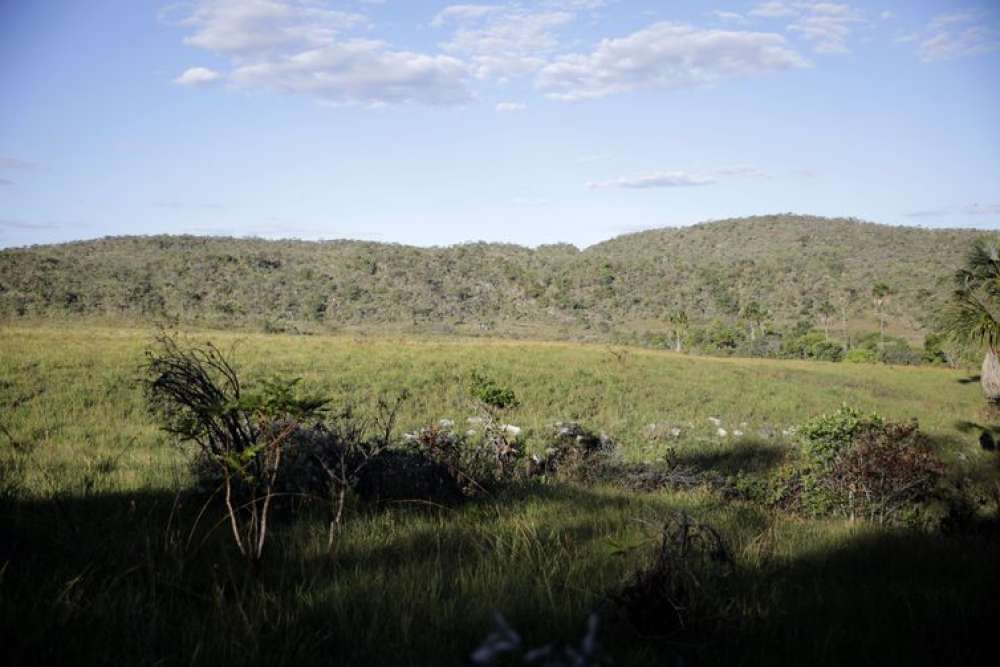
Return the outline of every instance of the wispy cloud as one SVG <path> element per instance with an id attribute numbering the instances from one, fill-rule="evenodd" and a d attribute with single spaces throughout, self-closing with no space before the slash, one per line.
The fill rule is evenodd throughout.
<path id="1" fill-rule="evenodd" d="M 862 13 L 845 4 L 818 2 L 798 6 L 803 7 L 798 18 L 787 29 L 800 34 L 806 39 L 814 43 L 814 50 L 819 53 L 849 53 L 847 43 L 855 25 L 867 22 Z"/>
<path id="2" fill-rule="evenodd" d="M 761 3 L 757 5 L 748 12 L 750 16 L 766 18 L 775 18 L 795 15 L 798 11 L 786 3 L 773 1 Z"/>
<path id="3" fill-rule="evenodd" d="M 937 218 L 956 215 L 977 216 L 1000 216 L 1000 203 L 983 204 L 979 203 L 974 203 L 959 207 L 946 207 L 931 209 L 917 210 L 905 213 L 904 216 L 908 218 Z"/>
<path id="4" fill-rule="evenodd" d="M 0 228 L 11 230 L 43 230 L 59 228 L 59 225 L 51 222 L 37 222 L 9 219 L 0 219 Z"/>
<path id="5" fill-rule="evenodd" d="M 525 104 L 517 102 L 501 102 L 496 105 L 496 112 L 516 112 L 525 110 L 527 107 Z"/>
<path id="6" fill-rule="evenodd" d="M 172 81 L 180 85 L 192 86 L 208 84 L 219 80 L 221 76 L 218 72 L 204 67 L 194 67 L 186 70 L 179 76 Z"/>
<path id="7" fill-rule="evenodd" d="M 560 46 L 559 30 L 576 20 L 576 12 L 543 3 L 540 7 L 525 8 L 518 4 L 492 5 L 457 5 L 445 8 L 431 23 L 439 27 L 454 23 L 455 29 L 450 38 L 440 44 L 441 48 L 449 54 L 468 59 L 471 72 L 478 79 L 504 79 L 533 73 L 545 64 Z"/>
<path id="8" fill-rule="evenodd" d="M 923 210 L 917 210 L 908 212 L 903 214 L 905 217 L 913 219 L 931 218 L 944 217 L 952 212 L 948 209 L 927 209 Z"/>
<path id="9" fill-rule="evenodd" d="M 766 172 L 752 165 L 735 165 L 704 171 L 688 171 L 678 170 L 657 172 L 649 174 L 630 177 L 621 177 L 617 179 L 607 181 L 591 182 L 587 184 L 590 189 L 602 189 L 614 187 L 636 189 L 691 187 L 716 184 L 720 179 L 743 178 L 767 178 Z"/>
<path id="10" fill-rule="evenodd" d="M 574 101 L 645 89 L 669 89 L 710 84 L 727 79 L 752 76 L 774 71 L 808 66 L 808 62 L 787 45 L 783 36 L 773 33 L 715 30 L 700 30 L 687 25 L 661 22 L 622 38 L 602 40 L 595 50 L 587 54 L 573 54 L 561 56 L 541 70 L 536 80 L 536 86 L 552 99 Z"/>
<path id="11" fill-rule="evenodd" d="M 928 24 L 928 37 L 921 42 L 918 53 L 921 60 L 926 63 L 948 60 L 994 52 L 1000 50 L 1000 25 L 988 25 L 977 22 L 983 20 L 982 16 L 972 13 L 963 13 L 938 16 Z"/>
<path id="12" fill-rule="evenodd" d="M 0 178 L 0 187 L 7 186 L 12 186 L 16 184 L 12 181 L 8 179 Z"/>
<path id="13" fill-rule="evenodd" d="M 974 203 L 964 208 L 963 211 L 966 215 L 1000 215 L 1000 203 L 989 204 L 985 204 Z"/>
<path id="14" fill-rule="evenodd" d="M 0 156 L 0 170 L 25 170 L 35 168 L 35 163 L 8 156 Z"/>
<path id="15" fill-rule="evenodd" d="M 225 208 L 223 204 L 211 202 L 187 202 L 173 200 L 175 201 L 161 201 L 154 204 L 157 208 L 176 210 L 221 210 Z"/>
<path id="16" fill-rule="evenodd" d="M 756 167 L 748 165 L 735 165 L 714 170 L 714 174 L 723 177 L 743 177 L 762 178 L 768 176 L 765 172 Z"/>
<path id="17" fill-rule="evenodd" d="M 679 171 L 672 171 L 668 172 L 660 172 L 634 177 L 622 177 L 612 181 L 592 182 L 587 184 L 588 188 L 593 189 L 620 188 L 633 189 L 644 189 L 690 187 L 710 185 L 716 182 L 713 178 L 706 176 Z"/>

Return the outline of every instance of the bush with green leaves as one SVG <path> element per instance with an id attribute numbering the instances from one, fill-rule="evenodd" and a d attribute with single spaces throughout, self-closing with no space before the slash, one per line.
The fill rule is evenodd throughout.
<path id="1" fill-rule="evenodd" d="M 809 464 L 820 467 L 827 467 L 844 451 L 850 447 L 856 435 L 863 429 L 869 426 L 877 426 L 883 423 L 882 418 L 876 414 L 866 416 L 857 409 L 844 405 L 834 413 L 819 415 L 802 424 L 797 431 Z"/>
<path id="2" fill-rule="evenodd" d="M 916 421 L 904 424 L 885 420 L 877 414 L 865 415 L 859 410 L 845 406 L 836 412 L 815 417 L 801 426 L 799 432 L 806 460 L 805 468 L 797 472 L 799 507 L 811 515 L 840 514 L 884 523 L 916 520 L 933 499 L 944 469 L 940 460 L 927 446 Z"/>
<path id="3" fill-rule="evenodd" d="M 481 403 L 489 411 L 497 411 L 515 407 L 519 404 L 512 388 L 500 384 L 480 370 L 472 371 L 470 392 L 473 398 Z"/>

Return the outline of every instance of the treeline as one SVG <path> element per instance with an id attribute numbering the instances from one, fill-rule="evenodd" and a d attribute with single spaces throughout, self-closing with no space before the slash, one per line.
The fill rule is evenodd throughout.
<path id="1" fill-rule="evenodd" d="M 783 354 L 799 343 L 805 356 L 825 358 L 838 348 L 848 354 L 858 346 L 846 339 L 883 327 L 878 349 L 895 340 L 919 344 L 934 328 L 934 317 L 948 297 L 951 278 L 970 242 L 983 232 L 892 227 L 844 219 L 775 215 L 707 223 L 685 228 L 653 230 L 624 236 L 582 250 L 563 244 L 530 249 L 513 245 L 478 243 L 428 248 L 358 241 L 276 241 L 185 236 L 122 237 L 0 251 L 0 318 L 105 317 L 145 321 L 166 318 L 193 325 L 307 333 L 360 330 L 545 337 L 599 341 L 630 340 L 655 344 L 657 335 L 696 349 L 728 353 Z M 880 301 L 872 295 L 875 284 L 888 288 Z M 824 348 L 830 338 L 844 339 Z"/>

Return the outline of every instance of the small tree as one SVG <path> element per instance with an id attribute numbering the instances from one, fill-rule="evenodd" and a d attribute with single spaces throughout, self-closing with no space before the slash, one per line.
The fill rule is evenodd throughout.
<path id="1" fill-rule="evenodd" d="M 853 288 L 846 288 L 840 295 L 838 299 L 838 303 L 840 310 L 845 353 L 851 350 L 852 344 L 851 336 L 848 331 L 847 322 L 847 312 L 849 305 L 855 301 L 857 297 L 857 291 Z"/>
<path id="2" fill-rule="evenodd" d="M 883 282 L 875 282 L 872 287 L 871 293 L 874 306 L 879 319 L 880 329 L 880 350 L 884 345 L 884 334 L 885 326 L 884 307 L 893 293 L 890 286 Z"/>
<path id="3" fill-rule="evenodd" d="M 818 307 L 818 313 L 824 330 L 825 340 L 829 342 L 829 323 L 832 317 L 836 314 L 836 309 L 827 299 Z"/>
<path id="4" fill-rule="evenodd" d="M 985 398 L 992 404 L 1000 406 L 1000 361 L 997 356 L 1000 345 L 1000 236 L 989 238 L 984 238 L 975 242 L 966 257 L 965 264 L 955 275 L 955 289 L 950 307 L 945 313 L 945 325 L 948 332 L 960 343 L 977 345 L 986 348 L 980 379 Z"/>
<path id="5" fill-rule="evenodd" d="M 672 333 L 674 340 L 674 349 L 677 353 L 682 351 L 682 339 L 688 328 L 689 324 L 689 320 L 686 312 L 682 309 L 677 309 L 668 314 L 667 321 L 672 325 Z"/>
<path id="6" fill-rule="evenodd" d="M 767 319 L 768 315 L 767 311 L 756 301 L 751 301 L 742 308 L 740 312 L 740 317 L 749 323 L 750 329 L 750 340 L 754 341 L 756 337 L 756 333 L 758 329 L 763 333 L 763 322 Z"/>
<path id="7" fill-rule="evenodd" d="M 170 335 L 161 335 L 146 355 L 146 391 L 151 409 L 161 420 L 163 429 L 185 442 L 195 443 L 202 459 L 218 473 L 233 537 L 240 553 L 256 566 L 261 560 L 268 533 L 268 520 L 285 448 L 300 425 L 324 411 L 327 400 L 314 397 L 301 397 L 296 394 L 297 379 L 273 379 L 250 391 L 245 390 L 231 362 L 213 345 L 183 347 Z"/>

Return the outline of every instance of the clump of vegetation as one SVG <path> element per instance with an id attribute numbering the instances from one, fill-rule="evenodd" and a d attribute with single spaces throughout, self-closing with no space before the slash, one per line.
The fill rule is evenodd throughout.
<path id="1" fill-rule="evenodd" d="M 704 620 L 720 603 L 718 586 L 732 573 L 733 561 L 721 536 L 713 527 L 695 520 L 685 513 L 679 512 L 671 515 L 659 528 L 659 544 L 652 562 L 636 571 L 627 585 L 618 593 L 612 596 L 613 605 L 639 635 L 646 638 L 676 638 L 694 623 Z"/>
<path id="2" fill-rule="evenodd" d="M 806 460 L 805 469 L 801 473 L 801 501 L 804 507 L 813 513 L 821 514 L 829 512 L 885 523 L 894 523 L 915 520 L 923 508 L 933 500 L 944 471 L 943 463 L 928 447 L 915 422 L 904 424 L 887 421 L 877 414 L 864 415 L 858 410 L 845 406 L 834 413 L 817 416 L 802 425 L 798 430 Z"/>
<path id="3" fill-rule="evenodd" d="M 221 485 L 232 534 L 239 552 L 254 564 L 261 560 L 268 533 L 268 521 L 286 450 L 299 426 L 323 413 L 328 400 L 316 397 L 299 395 L 296 389 L 298 379 L 274 378 L 249 391 L 244 389 L 235 369 L 223 353 L 212 345 L 184 347 L 168 334 L 158 338 L 156 347 L 148 351 L 145 367 L 146 390 L 151 408 L 161 420 L 164 429 L 186 443 L 192 443 L 197 447 L 199 460 L 222 479 Z"/>
<path id="4" fill-rule="evenodd" d="M 500 421 L 502 412 L 519 404 L 512 388 L 500 384 L 480 370 L 472 372 L 471 396 L 476 402 L 480 414 L 469 421 L 479 427 L 464 433 L 457 432 L 450 421 L 444 420 L 407 435 L 408 444 L 422 456 L 444 467 L 465 496 L 489 494 L 518 477 L 524 471 L 522 466 L 525 450 L 520 428 Z"/>

